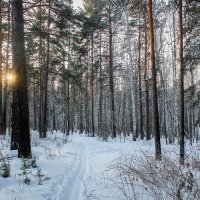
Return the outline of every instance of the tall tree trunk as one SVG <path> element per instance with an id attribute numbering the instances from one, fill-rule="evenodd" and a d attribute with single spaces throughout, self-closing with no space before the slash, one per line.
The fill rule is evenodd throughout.
<path id="1" fill-rule="evenodd" d="M 67 99 L 68 97 L 67 102 L 67 135 L 71 134 L 70 133 L 70 127 L 71 129 L 70 122 L 71 124 L 70 115 L 70 78 L 68 74 L 67 79 Z M 71 61 L 71 35 L 69 34 L 68 41 L 69 54 L 68 55 L 68 71 L 70 71 Z M 71 30 L 69 26 L 69 32 L 70 33 Z"/>
<path id="2" fill-rule="evenodd" d="M 94 65 L 93 67 L 94 63 L 93 64 L 94 60 L 93 62 L 94 58 L 94 36 L 92 33 L 92 36 L 91 41 L 92 39 L 91 46 L 92 50 L 91 51 L 91 63 L 92 61 L 91 66 L 91 96 L 92 106 L 91 104 L 92 110 L 91 108 L 92 112 L 91 118 L 92 126 L 92 137 L 96 136 L 95 135 L 94 120 Z"/>
<path id="3" fill-rule="evenodd" d="M 2 123 L 2 132 L 5 136 L 6 133 L 7 123 L 7 109 L 8 93 L 8 83 L 7 79 L 9 68 L 9 58 L 10 42 L 10 31 L 11 27 L 10 22 L 11 24 L 10 16 L 11 12 L 10 11 L 10 2 L 9 0 L 8 11 L 8 30 L 7 41 L 6 52 L 6 56 L 5 73 L 5 77 L 4 75 L 6 82 L 5 80 L 5 84 L 3 92 L 4 93 L 3 100 L 3 106 Z"/>
<path id="4" fill-rule="evenodd" d="M 89 98 L 88 89 L 89 91 L 88 86 L 88 80 L 89 76 L 88 74 L 88 70 L 87 70 L 86 74 L 86 78 L 85 82 L 86 80 L 85 87 L 86 88 L 85 95 L 85 113 L 86 127 L 86 131 L 88 135 L 90 131 L 90 127 L 89 114 L 90 116 L 88 101 L 89 103 Z"/>
<path id="5" fill-rule="evenodd" d="M 131 95 L 129 98 L 129 106 L 130 110 L 129 108 L 129 113 L 130 123 L 129 121 L 130 127 L 130 131 L 129 131 L 132 135 L 134 131 L 133 124 L 133 105 L 131 96 L 133 95 Z"/>
<path id="6" fill-rule="evenodd" d="M 126 99 L 127 97 L 126 92 L 125 90 L 123 94 L 122 92 L 122 99 L 121 97 L 122 101 L 121 99 L 122 103 L 121 101 L 122 106 L 121 104 L 121 110 L 120 114 L 122 115 L 121 120 L 121 126 L 119 126 L 120 128 L 120 133 L 126 133 L 125 128 L 125 118 L 126 104 Z"/>
<path id="7" fill-rule="evenodd" d="M 0 136 L 2 133 L 2 121 L 3 117 L 2 113 L 3 115 L 2 110 L 2 84 L 3 86 L 2 81 L 2 45 L 3 41 L 2 26 L 2 0 L 0 0 Z"/>
<path id="8" fill-rule="evenodd" d="M 12 0 L 13 23 L 13 29 L 12 33 L 13 43 L 13 68 L 15 76 L 15 81 L 13 85 L 13 106 L 12 104 L 13 111 L 12 115 L 13 115 L 13 122 L 12 134 L 18 136 L 18 157 L 22 157 L 26 158 L 31 156 L 30 136 L 29 119 L 29 104 L 28 100 L 27 77 L 27 70 L 25 54 L 24 28 L 23 7 L 22 0 Z"/>
<path id="9" fill-rule="evenodd" d="M 53 103 L 52 101 L 53 106 L 52 111 L 52 128 L 53 132 L 55 130 L 57 130 L 56 123 L 56 114 L 55 99 L 55 95 L 54 95 L 56 92 L 55 86 L 55 82 L 56 78 L 52 77 L 52 81 L 51 79 L 52 83 L 51 82 L 52 86 L 52 91 L 53 95 L 52 99 Z"/>
<path id="10" fill-rule="evenodd" d="M 144 54 L 145 52 L 144 59 L 145 59 L 144 62 L 144 72 L 145 88 L 145 100 L 146 116 L 145 120 L 146 122 L 146 140 L 150 140 L 150 136 L 149 121 L 149 83 L 147 71 L 147 27 L 146 29 L 147 25 L 147 18 L 145 14 L 145 47 Z"/>
<path id="11" fill-rule="evenodd" d="M 155 137 L 155 156 L 157 160 L 160 160 L 161 158 L 161 147 L 160 138 L 159 121 L 158 105 L 157 92 L 157 84 L 156 73 L 155 58 L 154 41 L 154 30 L 153 21 L 152 4 L 152 0 L 149 0 L 149 7 L 148 11 L 149 17 L 149 23 L 150 41 L 151 58 L 151 62 L 152 68 L 151 67 L 152 74 L 152 78 L 153 96 L 153 107 L 154 119 Z"/>
<path id="12" fill-rule="evenodd" d="M 34 96 L 33 99 L 34 97 L 33 102 L 33 119 L 34 117 L 33 122 L 33 130 L 36 130 L 37 128 L 37 113 L 36 100 L 37 96 L 36 98 L 36 92 L 37 94 L 36 89 L 36 82 L 34 82 L 33 91 L 34 95 L 33 93 Z M 36 78 L 33 79 L 36 81 Z"/>
<path id="13" fill-rule="evenodd" d="M 195 135 L 195 120 L 194 122 L 195 118 L 195 115 L 193 105 L 194 97 L 192 96 L 190 105 L 191 115 L 191 121 L 192 125 L 191 130 L 191 146 L 194 141 Z M 191 71 L 191 85 L 192 85 L 196 84 L 194 82 L 194 72 L 192 67 L 190 73 Z"/>
<path id="14" fill-rule="evenodd" d="M 40 83 L 39 88 L 39 118 L 38 122 L 39 134 L 40 138 L 42 138 L 43 124 L 42 118 L 43 112 L 43 103 L 44 97 L 43 99 L 44 95 L 44 71 L 43 67 L 44 69 L 43 60 L 43 45 L 42 36 L 40 33 L 39 40 L 39 65 L 40 69 L 39 76 L 40 80 L 39 78 L 39 85 Z M 40 5 L 38 9 L 39 9 L 39 16 L 40 26 L 40 30 L 42 27 L 42 14 L 41 7 L 41 3 L 40 1 Z"/>
<path id="15" fill-rule="evenodd" d="M 50 57 L 49 53 L 50 55 L 49 49 L 50 51 L 50 10 L 51 0 L 49 0 L 48 5 L 48 28 L 47 32 L 48 30 L 47 41 L 47 52 L 46 65 L 45 72 L 46 70 L 45 76 L 45 80 L 44 97 L 44 107 L 43 120 L 43 124 L 42 137 L 45 138 L 46 138 L 48 125 L 48 95 L 47 91 L 48 89 L 48 85 L 49 69 L 49 61 Z"/>
<path id="16" fill-rule="evenodd" d="M 99 79 L 100 83 L 99 81 L 99 128 L 98 128 L 101 133 L 102 133 L 102 108 L 103 92 L 103 85 L 102 70 L 102 49 L 101 51 L 102 45 L 102 35 L 100 31 L 100 48 L 99 46 L 100 55 L 99 60 L 100 58 L 99 63 L 99 77 L 100 75 Z"/>
<path id="17" fill-rule="evenodd" d="M 113 34 L 112 29 L 111 12 L 111 7 L 109 7 L 109 80 L 111 100 L 111 116 L 112 132 L 112 137 L 115 138 L 116 136 L 116 130 L 115 113 L 114 91 L 113 74 Z"/>
<path id="18" fill-rule="evenodd" d="M 141 78 L 141 43 L 140 45 L 141 41 L 141 37 L 140 22 L 140 3 L 139 5 L 139 28 L 138 26 L 139 30 L 139 33 L 138 38 L 139 36 L 138 47 L 138 72 L 139 72 L 138 74 L 139 78 L 138 76 L 139 80 L 139 110 L 140 120 L 139 118 L 140 122 L 140 133 L 141 139 L 144 139 L 143 124 L 143 116 L 142 101 L 142 85 L 141 81 L 142 83 Z"/>
<path id="19" fill-rule="evenodd" d="M 184 74 L 183 57 L 183 34 L 182 17 L 182 0 L 179 0 L 178 8 L 179 10 L 179 56 L 180 74 L 180 94 L 180 134 L 179 132 L 180 140 L 180 159 L 179 161 L 182 166 L 184 163 L 184 156 L 185 152 L 184 147 Z"/>
<path id="20" fill-rule="evenodd" d="M 71 134 L 70 133 L 70 79 L 68 75 L 67 80 L 67 99 L 68 97 L 67 102 L 67 135 Z M 69 67 L 68 65 L 68 69 L 69 71 Z"/>
<path id="21" fill-rule="evenodd" d="M 80 133 L 82 134 L 84 130 L 83 121 L 83 94 L 81 90 L 80 93 Z"/>
<path id="22" fill-rule="evenodd" d="M 135 104 L 136 104 L 135 100 L 137 99 L 136 90 L 136 84 L 135 71 L 133 59 L 133 55 L 131 46 L 131 42 L 129 30 L 129 19 L 128 12 L 129 14 L 128 7 L 126 7 L 125 13 L 124 28 L 127 40 L 128 49 L 129 59 L 130 59 L 128 68 L 129 74 L 130 87 L 131 93 L 131 101 L 132 105 L 131 107 L 132 111 L 129 113 L 132 113 L 132 117 L 129 119 L 133 121 L 130 123 L 132 127 L 131 126 L 132 131 L 132 135 L 134 142 L 136 139 L 138 128 L 138 122 L 137 124 L 138 113 L 137 113 Z M 135 134 L 133 133 L 134 127 L 136 132 Z M 135 124 L 135 126 L 133 125 Z M 135 119 L 137 120 L 134 120 Z"/>
<path id="23" fill-rule="evenodd" d="M 172 123 L 172 132 L 169 136 L 169 143 L 175 142 L 174 141 L 174 139 L 177 135 L 177 133 L 179 129 L 179 123 L 177 113 L 178 112 L 177 107 L 178 102 L 177 101 L 177 62 L 176 64 L 177 59 L 177 55 L 176 51 L 177 49 L 176 45 L 177 47 L 176 41 L 177 43 L 176 36 L 176 23 L 175 16 L 175 12 L 173 9 L 172 18 L 172 25 L 173 31 L 172 29 L 173 34 L 172 34 L 173 36 L 171 37 L 172 39 L 173 40 L 171 45 L 173 50 L 172 53 L 172 59 L 173 77 L 173 87 L 174 85 L 173 92 L 173 111 L 174 109 L 173 114 L 174 115 Z"/>

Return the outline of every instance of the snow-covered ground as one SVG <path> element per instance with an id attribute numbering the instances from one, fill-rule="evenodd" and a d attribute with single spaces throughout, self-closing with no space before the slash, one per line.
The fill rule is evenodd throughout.
<path id="1" fill-rule="evenodd" d="M 1 151 L 4 156 L 8 155 L 13 157 L 9 160 L 11 168 L 11 176 L 8 178 L 0 178 L 0 200 L 28 200 L 46 200 L 114 200 L 123 199 L 121 191 L 113 185 L 116 174 L 111 170 L 109 170 L 115 160 L 121 156 L 131 154 L 138 156 L 144 152 L 150 155 L 154 155 L 154 141 L 138 141 L 134 142 L 129 138 L 125 140 L 118 138 L 114 140 L 111 139 L 107 142 L 102 142 L 96 138 L 88 137 L 83 134 L 82 135 L 76 134 L 72 135 L 67 138 L 61 133 L 49 134 L 48 138 L 46 139 L 39 140 L 37 132 L 32 132 L 32 153 L 36 158 L 37 168 L 31 168 L 26 169 L 27 175 L 24 175 L 22 169 L 20 169 L 22 165 L 22 161 L 16 157 L 17 153 L 9 150 L 9 140 L 1 139 Z M 162 149 L 169 154 L 173 155 L 178 152 L 178 145 L 165 145 L 163 140 Z M 41 173 L 42 184 L 38 184 L 38 168 L 41 169 L 40 175 Z M 24 179 L 28 177 L 30 180 L 30 184 L 25 184 Z M 188 144 L 190 151 L 195 149 L 197 147 L 190 147 Z"/>

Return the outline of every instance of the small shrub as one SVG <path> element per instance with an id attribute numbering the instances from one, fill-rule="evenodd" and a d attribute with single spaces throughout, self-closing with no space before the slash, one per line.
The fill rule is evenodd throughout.
<path id="1" fill-rule="evenodd" d="M 46 176 L 45 175 L 41 173 L 41 169 L 39 168 L 37 168 L 37 172 L 36 176 L 38 177 L 38 185 L 42 185 L 42 177 Z"/>
<path id="2" fill-rule="evenodd" d="M 62 139 L 63 144 L 65 144 L 69 143 L 69 139 L 67 135 L 64 135 Z"/>
<path id="3" fill-rule="evenodd" d="M 10 165 L 8 160 L 4 159 L 3 159 L 1 164 L 0 167 L 0 173 L 3 178 L 6 178 L 10 176 Z"/>
<path id="4" fill-rule="evenodd" d="M 31 163 L 30 159 L 24 158 L 22 158 L 21 161 L 21 169 L 20 167 L 21 170 L 28 169 L 31 167 Z"/>
<path id="5" fill-rule="evenodd" d="M 28 178 L 27 174 L 24 180 L 24 183 L 28 185 L 30 185 L 30 180 L 31 182 L 30 178 Z"/>
<path id="6" fill-rule="evenodd" d="M 31 168 L 32 164 L 32 160 L 31 158 L 27 159 L 28 158 L 22 158 L 21 161 L 21 168 L 20 168 L 22 171 L 23 172 L 18 175 L 25 177 L 24 178 L 23 180 L 25 184 L 29 185 L 31 180 L 30 179 L 28 176 L 29 173 L 31 173 L 27 170 Z"/>
<path id="7" fill-rule="evenodd" d="M 37 166 L 36 161 L 36 157 L 34 155 L 31 160 L 31 166 L 34 168 L 38 167 Z"/>
<path id="8" fill-rule="evenodd" d="M 107 142 L 109 137 L 109 130 L 105 122 L 104 124 L 102 121 L 102 124 L 99 129 L 97 133 L 98 136 L 102 141 Z"/>
<path id="9" fill-rule="evenodd" d="M 117 174 L 117 179 L 118 187 L 127 199 L 134 199 L 133 197 L 142 195 L 146 194 L 150 199 L 159 200 L 184 200 L 188 199 L 193 200 L 200 200 L 200 182 L 199 178 L 200 174 L 197 168 L 192 168 L 192 164 L 185 166 L 181 166 L 176 159 L 171 158 L 163 155 L 161 161 L 156 161 L 153 156 L 149 156 L 145 155 L 136 160 L 135 157 L 126 157 L 122 158 L 115 163 L 111 168 L 115 170 Z M 136 199 L 143 199 L 142 197 Z M 143 194 L 140 192 L 143 191 Z"/>
<path id="10" fill-rule="evenodd" d="M 21 167 L 22 172 L 17 175 L 22 176 L 23 176 L 23 181 L 24 183 L 29 185 L 31 180 L 28 176 L 28 174 L 31 172 L 28 172 L 26 168 L 24 168 L 22 169 Z"/>

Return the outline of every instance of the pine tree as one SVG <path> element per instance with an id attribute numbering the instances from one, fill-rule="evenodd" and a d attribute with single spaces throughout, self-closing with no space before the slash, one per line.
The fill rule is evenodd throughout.
<path id="1" fill-rule="evenodd" d="M 180 164 L 184 165 L 184 153 L 185 155 L 184 148 L 184 74 L 183 57 L 183 33 L 182 16 L 182 0 L 179 0 L 178 4 L 179 16 L 179 56 L 180 74 L 180 109 Z"/>
<path id="2" fill-rule="evenodd" d="M 159 121 L 158 105 L 157 94 L 157 86 L 156 71 L 155 58 L 154 41 L 154 30 L 153 21 L 152 4 L 152 0 L 149 0 L 149 8 L 148 12 L 149 16 L 149 23 L 150 41 L 151 59 L 151 70 L 152 74 L 153 94 L 153 111 L 154 115 L 155 137 L 155 156 L 157 160 L 160 160 L 161 158 L 161 149 L 160 138 Z"/>
<path id="3" fill-rule="evenodd" d="M 15 77 L 15 81 L 13 85 L 13 89 L 12 120 L 12 136 L 14 140 L 10 142 L 16 142 L 15 144 L 18 149 L 18 157 L 22 157 L 26 158 L 31 156 L 30 136 L 29 121 L 29 108 L 28 101 L 27 78 L 27 69 L 25 53 L 24 27 L 23 9 L 22 0 L 12 0 L 13 24 L 12 36 L 13 42 L 12 52 L 13 56 L 13 69 Z M 11 148 L 12 146 L 14 144 L 11 144 Z"/>

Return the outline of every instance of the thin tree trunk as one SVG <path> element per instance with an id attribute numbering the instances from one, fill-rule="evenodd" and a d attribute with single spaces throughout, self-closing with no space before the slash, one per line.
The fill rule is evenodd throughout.
<path id="1" fill-rule="evenodd" d="M 42 121 L 43 105 L 43 71 L 44 70 L 40 69 L 40 78 L 39 93 L 39 118 L 38 122 L 39 132 L 40 138 L 42 138 Z M 42 64 L 42 58 L 41 60 L 42 52 L 42 40 L 40 36 L 39 52 L 39 65 L 41 68 Z"/>
<path id="2" fill-rule="evenodd" d="M 48 92 L 47 94 L 48 86 L 49 69 L 49 64 L 50 54 L 49 56 L 50 52 L 49 53 L 50 49 L 50 10 L 51 0 L 49 0 L 48 5 L 48 27 L 47 44 L 47 51 L 46 66 L 45 71 L 46 69 L 45 77 L 45 81 L 44 98 L 44 107 L 43 120 L 43 124 L 42 137 L 45 138 L 46 138 L 47 134 L 48 120 Z"/>
<path id="3" fill-rule="evenodd" d="M 145 52 L 144 59 L 145 59 L 144 62 L 144 72 L 145 88 L 145 100 L 146 116 L 146 140 L 150 140 L 150 136 L 149 121 L 149 82 L 147 72 L 147 28 L 146 30 L 147 24 L 146 25 L 147 19 L 146 14 L 145 16 L 145 47 L 144 54 Z"/>
<path id="4" fill-rule="evenodd" d="M 185 152 L 184 147 L 184 74 L 183 57 L 183 34 L 182 17 L 182 0 L 179 0 L 178 8 L 179 10 L 179 56 L 180 74 L 180 109 L 180 134 L 179 132 L 180 139 L 180 159 L 179 161 L 181 165 L 184 165 L 184 156 Z"/>
<path id="5" fill-rule="evenodd" d="M 10 17 L 11 19 L 10 13 L 11 15 L 10 9 L 11 11 L 10 6 L 10 0 L 9 0 L 8 9 L 8 20 L 7 18 L 8 25 L 7 42 L 6 51 L 6 55 L 5 72 L 5 76 L 4 74 L 5 82 L 3 92 L 4 96 L 3 94 L 3 103 L 2 120 L 2 134 L 4 135 L 6 134 L 7 122 L 7 109 L 8 93 L 8 82 L 7 78 L 9 69 L 9 58 L 10 42 L 10 35 L 11 24 L 10 24 L 11 22 Z"/>
<path id="6" fill-rule="evenodd" d="M 2 106 L 2 88 L 3 90 L 2 85 L 3 87 L 2 78 L 2 45 L 3 41 L 2 26 L 2 0 L 0 0 L 0 135 L 2 135 L 2 128 L 3 130 L 2 125 L 3 125 L 2 122 L 3 117 L 2 113 L 3 115 L 2 109 L 3 111 Z"/>
<path id="7" fill-rule="evenodd" d="M 157 160 L 160 160 L 161 158 L 161 147 L 160 138 L 159 121 L 158 105 L 157 92 L 157 84 L 156 73 L 155 58 L 154 41 L 154 30 L 153 21 L 152 4 L 152 0 L 149 0 L 149 7 L 148 11 L 149 17 L 149 23 L 150 41 L 151 58 L 151 62 L 152 68 L 151 67 L 152 74 L 152 78 L 153 96 L 153 109 L 154 117 L 155 135 L 155 156 Z"/>
<path id="8" fill-rule="evenodd" d="M 90 131 L 90 126 L 89 117 L 90 113 L 89 112 L 89 107 L 88 103 L 89 99 L 88 88 L 88 81 L 89 75 L 88 74 L 88 70 L 87 70 L 86 74 L 86 78 L 85 89 L 86 87 L 85 96 L 85 112 L 86 126 L 86 131 L 88 135 Z"/>
<path id="9" fill-rule="evenodd" d="M 100 48 L 99 46 L 100 55 L 99 60 L 100 58 L 99 64 L 99 68 L 100 72 L 99 70 L 100 75 L 98 76 L 100 76 L 99 79 L 100 83 L 99 81 L 99 93 L 100 91 L 99 96 L 99 128 L 98 128 L 102 134 L 102 106 L 103 90 L 103 85 L 102 70 L 102 52 L 101 50 L 102 46 L 101 42 L 102 44 L 102 35 L 100 31 Z"/>
<path id="10" fill-rule="evenodd" d="M 53 95 L 52 99 L 53 103 L 52 101 L 53 105 L 52 112 L 53 117 L 52 115 L 52 128 L 53 132 L 55 130 L 57 130 L 56 125 L 56 115 L 55 100 L 55 96 Z M 55 90 L 55 78 L 52 78 L 52 91 L 54 95 L 56 91 Z"/>
<path id="11" fill-rule="evenodd" d="M 70 115 L 70 78 L 71 77 L 67 76 L 67 99 L 68 97 L 67 102 L 67 135 L 71 134 L 70 133 L 70 127 L 71 129 L 70 122 L 71 124 Z M 71 59 L 71 38 L 70 34 L 69 34 L 68 41 L 69 54 L 68 55 L 68 71 L 70 71 Z M 69 26 L 69 32 L 70 33 L 71 30 Z"/>
<path id="12" fill-rule="evenodd" d="M 139 7 L 139 34 L 138 49 L 138 70 L 139 74 L 138 72 L 139 80 L 139 110 L 140 120 L 139 118 L 140 122 L 140 133 L 141 139 L 144 139 L 143 124 L 143 116 L 142 101 L 142 91 L 141 76 L 141 63 L 140 65 L 141 61 L 140 62 L 141 58 L 141 38 L 140 23 L 140 4 Z"/>
<path id="13" fill-rule="evenodd" d="M 82 101 L 83 103 L 82 90 L 80 93 L 80 133 L 82 134 L 84 129 L 83 122 L 83 110 Z"/>
<path id="14" fill-rule="evenodd" d="M 68 75 L 67 80 L 67 99 L 68 97 L 67 104 L 67 135 L 71 134 L 70 133 L 70 80 Z M 69 67 L 68 65 L 68 69 L 69 71 Z"/>
<path id="15" fill-rule="evenodd" d="M 172 15 L 173 23 L 172 21 L 173 29 L 173 39 L 172 43 L 173 49 L 172 54 L 172 58 L 173 76 L 173 86 L 174 84 L 173 93 L 173 99 L 174 103 L 173 108 L 174 111 L 173 112 L 174 117 L 172 123 L 172 133 L 169 138 L 169 143 L 175 142 L 174 141 L 174 139 L 177 135 L 177 133 L 179 129 L 179 123 L 177 113 L 178 112 L 177 107 L 178 102 L 177 101 L 177 70 L 177 66 L 176 59 L 177 61 L 177 56 L 176 49 L 177 51 L 176 44 L 176 25 L 175 14 L 174 12 L 176 11 L 173 11 Z"/>
<path id="16" fill-rule="evenodd" d="M 109 6 L 109 80 L 111 100 L 111 116 L 112 132 L 112 137 L 115 138 L 116 136 L 116 130 L 115 113 L 115 108 L 114 95 L 114 91 L 113 74 L 113 37 L 112 28 L 111 13 L 111 9 Z"/>
<path id="17" fill-rule="evenodd" d="M 43 105 L 44 89 L 44 79 L 43 81 L 44 77 L 44 70 L 42 69 L 43 65 L 42 52 L 43 45 L 42 44 L 42 37 L 40 33 L 39 40 L 39 63 L 40 71 L 39 78 L 40 76 L 39 83 L 40 83 L 39 88 L 39 121 L 38 119 L 39 134 L 40 138 L 42 138 L 43 124 L 42 120 L 43 110 Z M 41 1 L 40 3 L 39 10 L 39 14 L 40 28 L 41 30 L 42 24 L 41 7 Z"/>
<path id="18" fill-rule="evenodd" d="M 34 86 L 33 91 L 34 95 L 33 99 L 34 97 L 33 104 L 33 116 L 34 114 L 33 119 L 34 117 L 33 121 L 34 119 L 33 124 L 33 130 L 36 130 L 37 128 L 36 129 L 37 125 L 37 115 L 36 100 L 36 85 L 35 82 L 33 88 Z M 35 79 L 36 81 L 36 78 Z"/>
<path id="19" fill-rule="evenodd" d="M 91 63 L 92 61 L 91 66 L 91 96 L 92 106 L 91 104 L 92 110 L 91 120 L 92 124 L 92 137 L 96 136 L 95 135 L 94 120 L 94 65 L 93 67 L 94 62 L 93 64 L 94 60 L 93 62 L 94 56 L 94 37 L 92 33 L 92 38 L 91 38 L 92 40 L 91 44 L 92 48 L 91 57 Z"/>
<path id="20" fill-rule="evenodd" d="M 132 135 L 134 131 L 133 124 L 133 106 L 132 99 L 130 96 L 129 99 L 130 97 L 129 102 L 129 109 L 130 107 L 129 113 L 130 123 L 129 121 L 130 125 L 130 131 L 129 131 Z"/>
<path id="21" fill-rule="evenodd" d="M 133 60 L 133 56 L 132 52 L 130 36 L 129 29 L 129 24 L 128 11 L 128 7 L 126 7 L 125 14 L 124 29 L 126 34 L 127 40 L 128 49 L 129 59 L 130 59 L 128 69 L 129 73 L 129 77 L 131 93 L 131 99 L 132 107 L 131 105 L 132 111 L 132 117 L 129 119 L 133 119 L 132 120 L 131 124 L 134 125 L 134 121 L 135 123 L 136 134 L 135 135 L 132 131 L 132 135 L 134 142 L 136 139 L 138 128 L 137 123 L 138 113 L 136 111 L 136 105 L 135 107 L 136 102 L 135 101 L 137 97 L 136 96 L 136 87 L 135 72 L 134 64 Z M 134 130 L 134 127 L 132 127 L 132 130 Z M 137 120 L 134 120 L 135 119 Z"/>

